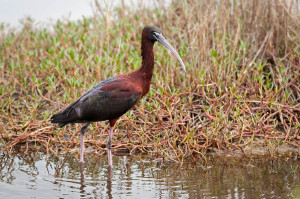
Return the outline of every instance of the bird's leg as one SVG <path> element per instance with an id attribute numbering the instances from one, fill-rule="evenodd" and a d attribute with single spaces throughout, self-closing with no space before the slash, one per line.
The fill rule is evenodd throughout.
<path id="1" fill-rule="evenodd" d="M 110 170 L 112 167 L 112 157 L 111 146 L 113 130 L 113 129 L 112 125 L 109 130 L 109 134 L 108 139 L 107 146 L 108 162 L 108 166 Z"/>
<path id="2" fill-rule="evenodd" d="M 113 127 L 110 127 L 109 131 L 109 135 L 107 145 L 107 149 L 111 149 L 111 144 L 113 129 Z"/>
<path id="3" fill-rule="evenodd" d="M 80 164 L 83 164 L 84 160 L 84 132 L 86 128 L 87 128 L 90 123 L 86 123 L 86 124 L 82 126 L 80 134 Z"/>

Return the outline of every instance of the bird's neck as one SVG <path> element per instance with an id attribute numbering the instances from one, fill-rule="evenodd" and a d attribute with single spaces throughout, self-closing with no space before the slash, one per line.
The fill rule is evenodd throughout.
<path id="1" fill-rule="evenodd" d="M 143 78 L 147 79 L 150 82 L 153 74 L 154 64 L 154 56 L 153 49 L 154 43 L 150 41 L 143 35 L 142 38 L 141 57 L 142 55 L 142 65 L 140 69 L 139 70 L 140 73 L 142 74 Z"/>
<path id="2" fill-rule="evenodd" d="M 142 55 L 142 65 L 136 72 L 136 74 L 141 81 L 140 81 L 143 91 L 142 95 L 144 96 L 145 94 L 149 92 L 151 81 L 153 75 L 154 63 L 154 56 L 153 49 L 154 43 L 150 41 L 143 35 L 142 38 L 141 57 Z"/>

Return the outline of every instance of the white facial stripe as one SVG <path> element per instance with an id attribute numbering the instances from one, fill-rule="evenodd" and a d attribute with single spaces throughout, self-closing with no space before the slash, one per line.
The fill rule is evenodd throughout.
<path id="1" fill-rule="evenodd" d="M 156 32 L 153 32 L 153 35 L 156 40 L 159 41 L 158 37 L 159 39 L 159 36 L 161 36 L 163 35 Z"/>

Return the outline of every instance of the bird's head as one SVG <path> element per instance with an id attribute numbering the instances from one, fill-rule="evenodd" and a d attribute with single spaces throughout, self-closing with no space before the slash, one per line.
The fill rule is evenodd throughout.
<path id="1" fill-rule="evenodd" d="M 155 35 L 160 34 L 162 34 L 160 28 L 159 28 L 155 26 L 150 25 L 145 27 L 144 26 L 143 33 L 144 34 L 145 34 L 147 39 L 150 41 L 155 42 L 157 41 L 157 36 Z"/>
<path id="2" fill-rule="evenodd" d="M 184 71 L 186 72 L 186 69 L 184 64 L 181 58 L 177 52 L 171 45 L 163 36 L 160 29 L 158 27 L 150 25 L 145 27 L 144 26 L 143 33 L 149 41 L 153 42 L 153 43 L 157 41 L 163 45 L 167 48 L 176 56 L 180 63 Z"/>

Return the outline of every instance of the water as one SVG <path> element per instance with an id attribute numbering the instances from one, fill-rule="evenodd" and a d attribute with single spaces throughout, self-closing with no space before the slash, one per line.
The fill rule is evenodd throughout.
<path id="1" fill-rule="evenodd" d="M 8 24 L 12 27 L 19 27 L 28 16 L 33 20 L 33 23 L 37 26 L 45 25 L 46 27 L 59 19 L 62 20 L 66 19 L 72 21 L 81 19 L 84 17 L 92 17 L 96 11 L 95 0 L 53 0 L 49 1 L 33 0 L 0 0 L 0 23 Z M 101 7 L 107 9 L 112 10 L 117 7 L 121 7 L 123 3 L 126 6 L 135 7 L 143 5 L 144 6 L 150 8 L 158 4 L 155 0 L 147 1 L 134 0 L 126 1 L 120 1 L 102 0 L 98 2 Z M 169 0 L 164 0 L 163 3 L 167 6 L 172 2 Z"/>
<path id="2" fill-rule="evenodd" d="M 158 161 L 153 158 L 141 155 L 127 156 L 113 156 L 113 163 L 114 165 L 112 175 L 108 175 L 106 155 L 94 155 L 96 154 L 87 155 L 83 171 L 81 174 L 78 162 L 78 156 L 66 155 L 58 157 L 54 156 L 47 156 L 41 153 L 23 153 L 9 154 L 1 152 L 0 169 L 1 173 L 0 182 L 0 198 L 122 198 L 238 198 L 283 198 L 300 197 L 300 162 L 279 160 L 273 161 L 261 159 L 238 158 L 211 158 L 206 166 L 201 160 L 196 163 L 189 162 L 182 165 L 174 162 Z"/>
<path id="3" fill-rule="evenodd" d="M 50 1 L 30 0 L 12 0 L 14 1 L 6 0 L 1 0 L 0 13 L 0 23 L 7 23 L 13 26 L 19 25 L 20 19 L 24 19 L 26 17 L 30 17 L 38 23 L 43 23 L 51 21 L 55 21 L 60 18 L 66 18 L 72 20 L 76 20 L 82 18 L 82 16 L 88 17 L 93 15 L 93 11 L 92 6 L 93 0 L 54 0 Z"/>

